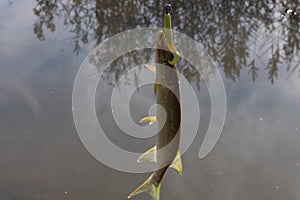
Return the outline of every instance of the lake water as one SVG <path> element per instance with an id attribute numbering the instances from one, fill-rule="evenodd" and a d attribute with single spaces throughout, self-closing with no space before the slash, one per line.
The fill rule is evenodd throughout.
<path id="1" fill-rule="evenodd" d="M 196 94 L 201 112 L 200 125 L 195 139 L 183 156 L 183 175 L 179 176 L 174 170 L 169 170 L 164 178 L 161 191 L 161 199 L 221 200 L 265 200 L 300 199 L 300 67 L 300 5 L 298 0 L 282 1 L 182 1 L 173 1 L 172 21 L 174 29 L 189 36 L 199 43 L 221 73 L 227 95 L 227 111 L 223 131 L 215 147 L 204 159 L 198 159 L 198 153 L 211 119 L 211 102 L 209 93 L 203 77 L 193 71 L 193 67 L 182 59 L 178 65 L 178 69 L 190 82 Z M 118 33 L 138 27 L 162 27 L 163 21 L 162 1 L 87 1 L 25 0 L 21 1 L 3 0 L 0 5 L 0 199 L 7 200 L 52 199 L 94 200 L 111 199 L 126 199 L 128 194 L 149 176 L 149 173 L 127 173 L 113 169 L 103 164 L 93 157 L 82 143 L 75 127 L 72 112 L 72 90 L 77 71 L 88 54 L 96 45 Z M 110 64 L 104 80 L 98 84 L 95 105 L 99 122 L 109 139 L 120 148 L 135 152 L 143 152 L 155 143 L 155 136 L 144 140 L 131 137 L 122 132 L 114 121 L 110 105 L 110 100 L 113 87 L 119 77 L 134 66 L 151 61 L 154 50 L 144 49 L 125 54 Z M 156 101 L 153 92 L 153 85 L 146 85 L 133 93 L 129 106 L 132 119 L 136 122 L 147 113 L 150 106 Z M 147 194 L 140 194 L 133 199 L 148 199 Z M 187 121 L 194 121 L 192 117 L 186 116 Z"/>

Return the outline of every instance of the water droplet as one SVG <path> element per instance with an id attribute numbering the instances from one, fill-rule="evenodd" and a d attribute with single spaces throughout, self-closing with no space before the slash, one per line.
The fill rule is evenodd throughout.
<path id="1" fill-rule="evenodd" d="M 300 162 L 298 162 L 297 161 L 296 166 L 300 166 Z"/>
<path id="2" fill-rule="evenodd" d="M 51 94 L 54 94 L 55 92 L 55 88 L 52 88 L 51 90 Z"/>
<path id="3" fill-rule="evenodd" d="M 281 186 L 277 185 L 276 184 L 275 189 L 280 189 L 280 187 Z"/>
<path id="4" fill-rule="evenodd" d="M 213 182 L 211 185 L 211 187 L 214 187 L 215 186 Z"/>
<path id="5" fill-rule="evenodd" d="M 264 119 L 261 117 L 257 118 L 261 121 Z"/>
<path id="6" fill-rule="evenodd" d="M 32 130 L 27 130 L 26 129 L 25 134 L 29 134 L 32 133 Z"/>
<path id="7" fill-rule="evenodd" d="M 221 171 L 211 171 L 212 174 L 216 176 L 219 176 L 223 174 L 223 172 Z"/>
<path id="8" fill-rule="evenodd" d="M 64 194 L 67 194 L 69 192 L 65 191 L 64 190 Z"/>
<path id="9" fill-rule="evenodd" d="M 297 131 L 300 129 L 297 127 L 296 130 Z"/>

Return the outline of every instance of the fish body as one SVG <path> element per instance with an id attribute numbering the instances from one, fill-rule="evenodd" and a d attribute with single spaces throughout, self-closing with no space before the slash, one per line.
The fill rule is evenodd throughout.
<path id="1" fill-rule="evenodd" d="M 156 42 L 156 63 L 159 64 L 155 69 L 151 68 L 156 74 L 156 82 L 154 86 L 154 92 L 156 96 L 156 103 L 160 105 L 163 109 L 157 108 L 156 117 L 147 117 L 141 120 L 143 122 L 149 122 L 149 124 L 153 123 L 157 121 L 159 130 L 157 137 L 156 145 L 141 156 L 138 161 L 153 161 L 157 163 L 157 168 L 146 181 L 129 195 L 128 198 L 133 196 L 142 192 L 148 192 L 153 200 L 160 200 L 160 189 L 162 178 L 169 167 L 175 168 L 181 175 L 182 167 L 179 150 L 180 128 L 181 117 L 180 98 L 178 75 L 176 69 L 176 64 L 172 64 L 170 61 L 175 60 L 172 51 L 168 46 L 165 33 L 161 30 L 158 34 Z"/>
<path id="2" fill-rule="evenodd" d="M 180 127 L 181 116 L 179 84 L 178 77 L 176 70 L 176 65 L 172 65 L 168 62 L 164 62 L 173 59 L 173 54 L 165 49 L 168 49 L 164 32 L 160 31 L 157 38 L 156 63 L 163 64 L 165 65 L 156 68 L 156 82 L 155 86 L 156 102 L 158 104 L 165 110 L 157 109 L 157 120 L 159 131 L 157 135 L 157 139 L 156 150 L 158 150 L 156 155 L 157 165 L 157 170 L 153 173 L 151 182 L 156 186 L 160 183 L 165 172 L 174 160 L 179 149 Z M 161 151 L 158 151 L 163 148 L 165 148 Z"/>

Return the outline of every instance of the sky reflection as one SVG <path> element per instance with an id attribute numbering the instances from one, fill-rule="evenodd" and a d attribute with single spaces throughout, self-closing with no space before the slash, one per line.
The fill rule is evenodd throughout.
<path id="1" fill-rule="evenodd" d="M 102 40 L 119 32 L 139 26 L 156 26 L 162 23 L 161 10 L 157 9 L 158 1 L 127 3 L 123 1 L 101 1 L 101 4 L 80 2 L 76 6 L 72 3 L 64 6 L 65 1 L 11 1 L 1 1 L 0 24 L 0 182 L 0 198 L 12 200 L 25 199 L 125 199 L 129 192 L 148 175 L 122 173 L 108 168 L 97 161 L 88 153 L 81 143 L 75 129 L 72 117 L 71 97 L 74 78 L 81 63 L 90 50 Z M 300 181 L 300 144 L 299 108 L 300 96 L 299 67 L 299 21 L 292 26 L 280 27 L 273 20 L 275 12 L 272 8 L 273 4 L 256 3 L 252 1 L 233 3 L 226 1 L 200 3 L 195 5 L 184 1 L 176 1 L 173 6 L 178 15 L 174 15 L 175 29 L 191 36 L 201 43 L 222 71 L 227 94 L 228 110 L 224 130 L 218 143 L 209 156 L 202 160 L 198 159 L 197 155 L 210 119 L 210 101 L 207 88 L 186 62 L 182 60 L 180 69 L 192 83 L 200 101 L 201 121 L 197 137 L 190 149 L 183 156 L 184 169 L 182 178 L 170 170 L 165 177 L 162 188 L 162 199 L 251 199 L 263 200 L 300 199 L 299 191 Z M 112 116 L 109 106 L 112 87 L 116 77 L 114 73 L 125 73 L 128 62 L 133 66 L 141 61 L 141 55 L 146 52 L 136 52 L 123 57 L 115 62 L 118 68 L 108 73 L 108 79 L 99 85 L 96 106 L 99 121 L 110 131 L 110 139 L 118 145 L 142 151 L 145 146 L 153 144 L 153 138 L 140 144 L 139 140 L 126 138 L 112 121 Z M 144 105 L 142 101 L 132 107 L 132 117 L 138 119 L 142 109 L 146 110 L 153 100 L 149 96 L 152 86 L 140 89 L 135 95 L 135 99 L 149 99 Z M 67 13 L 73 7 L 89 10 L 80 21 Z M 50 28 L 41 16 L 44 12 L 51 12 L 45 18 L 55 25 L 55 31 Z M 45 2 L 57 5 L 59 10 L 49 9 Z M 285 7 L 278 2 L 275 7 L 284 11 Z M 78 24 L 85 23 L 92 18 L 91 24 L 79 27 Z M 134 199 L 143 199 L 147 196 L 141 195 Z M 33 9 L 41 10 L 38 16 Z M 151 51 L 147 51 L 146 55 L 151 55 Z M 201 91 L 196 89 L 201 84 Z M 44 36 L 39 35 L 42 29 Z"/>

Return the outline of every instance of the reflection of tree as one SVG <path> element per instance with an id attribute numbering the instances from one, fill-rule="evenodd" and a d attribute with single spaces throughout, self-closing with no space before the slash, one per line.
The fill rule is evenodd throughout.
<path id="1" fill-rule="evenodd" d="M 278 76 L 279 69 L 284 63 L 287 71 L 291 73 L 299 68 L 300 40 L 299 26 L 300 6 L 298 0 L 282 1 L 277 0 L 257 1 L 252 0 L 246 1 L 229 1 L 225 0 L 215 1 L 205 1 L 201 2 L 177 0 L 172 2 L 174 10 L 173 23 L 175 30 L 185 33 L 203 44 L 205 49 L 224 70 L 224 75 L 234 80 L 239 77 L 242 69 L 246 68 L 254 81 L 257 77 L 258 71 L 262 69 L 259 65 L 264 60 L 268 60 L 264 67 L 272 84 Z M 162 25 L 162 12 L 161 5 L 165 3 L 161 1 L 127 1 L 123 0 L 117 1 L 59 0 L 38 1 L 33 11 L 38 18 L 34 26 L 34 32 L 39 40 L 45 40 L 44 29 L 55 31 L 55 18 L 61 18 L 64 24 L 73 35 L 74 45 L 74 52 L 79 53 L 81 45 L 91 42 L 97 44 L 106 38 L 120 32 L 140 26 L 146 27 Z M 185 73 L 191 71 L 191 76 L 195 76 L 190 69 L 184 69 Z M 269 36 L 260 40 L 262 33 Z M 126 67 L 119 67 L 120 73 Z M 120 62 L 119 66 L 129 64 Z"/>

